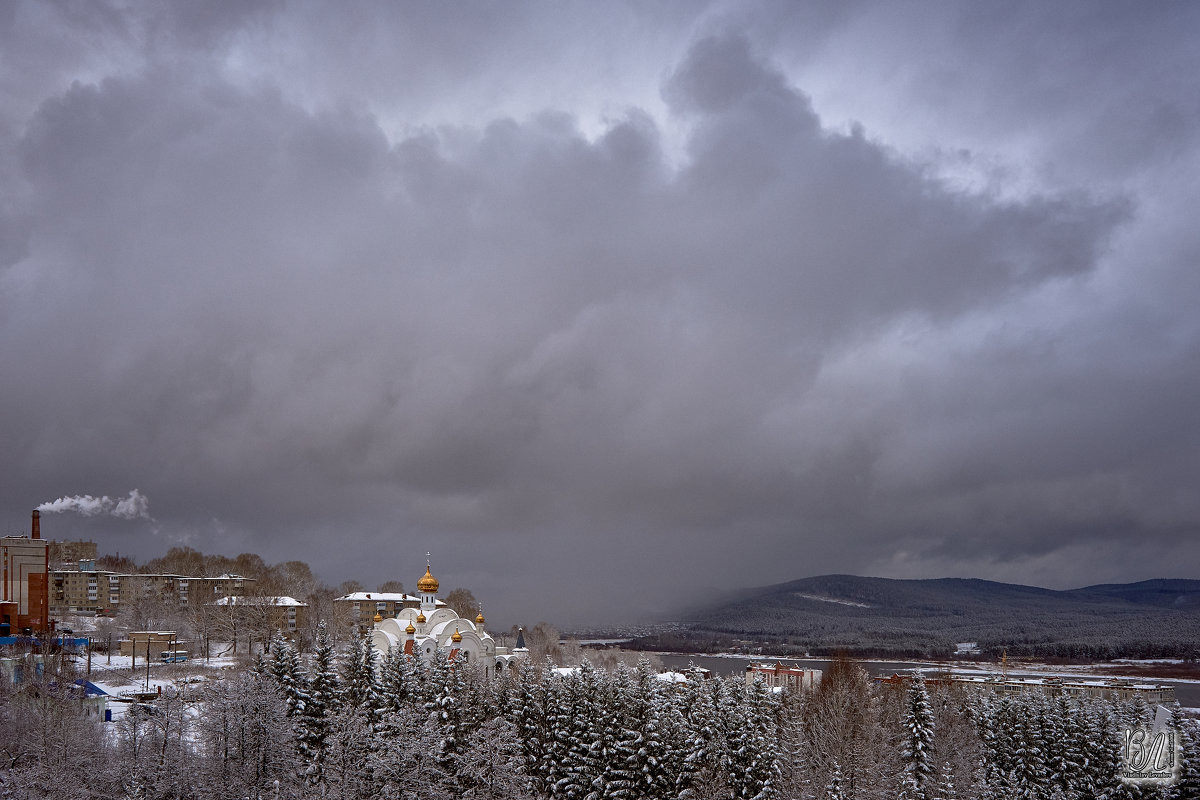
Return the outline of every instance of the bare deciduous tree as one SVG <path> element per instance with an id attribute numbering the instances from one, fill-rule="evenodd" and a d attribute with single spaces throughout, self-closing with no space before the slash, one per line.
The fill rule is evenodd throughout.
<path id="1" fill-rule="evenodd" d="M 473 619 L 480 611 L 479 603 L 471 591 L 465 588 L 456 588 L 448 593 L 445 598 L 446 604 L 462 618 Z"/>

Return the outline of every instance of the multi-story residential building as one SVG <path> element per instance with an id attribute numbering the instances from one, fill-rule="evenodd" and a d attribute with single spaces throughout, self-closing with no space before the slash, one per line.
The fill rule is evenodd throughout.
<path id="1" fill-rule="evenodd" d="M 403 608 L 419 608 L 421 604 L 421 597 L 401 593 L 381 592 L 354 592 L 334 600 L 334 608 L 337 619 L 351 621 L 360 633 L 366 633 L 372 629 L 377 616 L 381 619 L 395 618 Z M 446 605 L 442 600 L 436 600 L 438 608 Z"/>
<path id="2" fill-rule="evenodd" d="M 1015 694 L 1034 692 L 1052 696 L 1062 694 L 1124 700 L 1140 697 L 1150 704 L 1169 704 L 1175 701 L 1175 688 L 1170 685 L 1135 682 L 1125 679 L 1047 676 L 1012 676 L 1005 674 L 976 674 L 940 673 L 923 679 L 928 686 L 951 685 L 991 691 L 1001 694 Z M 883 686 L 903 689 L 911 679 L 911 675 L 894 674 L 889 677 L 876 677 L 876 682 Z"/>
<path id="3" fill-rule="evenodd" d="M 73 569 L 82 561 L 89 561 L 94 562 L 97 558 L 97 544 L 93 541 L 51 541 L 49 543 L 49 557 L 51 568 L 55 570 L 64 570 Z"/>
<path id="4" fill-rule="evenodd" d="M 236 621 L 243 630 L 260 630 L 271 629 L 289 636 L 306 623 L 307 604 L 288 596 L 227 596 L 214 601 L 212 605 L 228 612 L 231 618 Z"/>
<path id="5" fill-rule="evenodd" d="M 228 573 L 217 577 L 187 576 L 172 574 L 129 574 L 96 569 L 94 560 L 82 560 L 75 569 L 52 570 L 49 602 L 52 613 L 114 613 L 124 606 L 149 595 L 173 597 L 180 606 L 209 603 L 215 598 L 244 595 L 254 579 Z"/>

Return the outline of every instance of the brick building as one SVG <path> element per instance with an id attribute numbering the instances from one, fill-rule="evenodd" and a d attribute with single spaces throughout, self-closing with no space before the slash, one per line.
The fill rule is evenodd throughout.
<path id="1" fill-rule="evenodd" d="M 241 596 L 254 583 L 254 579 L 232 574 L 210 577 L 187 576 L 175 574 L 128 574 L 95 569 L 95 561 L 79 561 L 77 568 L 52 570 L 49 600 L 51 611 L 56 614 L 73 613 L 114 613 L 138 599 L 155 594 L 171 598 L 182 607 L 197 603 L 204 604 L 225 596 Z"/>
<path id="2" fill-rule="evenodd" d="M 817 669 L 807 669 L 800 667 L 788 666 L 777 662 L 773 663 L 752 663 L 748 665 L 746 678 L 748 682 L 756 679 L 762 680 L 768 687 L 799 691 L 812 691 L 821 680 L 822 671 Z"/>
<path id="3" fill-rule="evenodd" d="M 40 537 L 40 513 L 34 509 L 30 536 L 7 536 L 0 539 L 0 635 L 24 633 L 41 633 L 49 630 L 49 595 L 48 590 L 49 560 L 49 543 Z"/>

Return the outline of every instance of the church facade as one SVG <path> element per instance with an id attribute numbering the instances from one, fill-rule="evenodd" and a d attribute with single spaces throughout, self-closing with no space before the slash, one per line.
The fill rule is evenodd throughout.
<path id="1" fill-rule="evenodd" d="M 416 607 L 402 607 L 387 619 L 377 613 L 371 633 L 371 644 L 380 657 L 395 648 L 415 659 L 429 662 L 439 650 L 452 661 L 456 659 L 468 665 L 478 665 L 488 677 L 502 675 L 515 670 L 520 660 L 528 657 L 528 650 L 523 647 L 512 648 L 499 647 L 485 628 L 485 619 L 481 610 L 473 620 L 459 616 L 456 611 L 437 599 L 439 584 L 428 563 L 426 572 L 417 583 L 419 603 Z"/>

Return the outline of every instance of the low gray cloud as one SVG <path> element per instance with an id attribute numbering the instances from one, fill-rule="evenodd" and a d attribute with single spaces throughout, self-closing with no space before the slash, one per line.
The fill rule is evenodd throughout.
<path id="1" fill-rule="evenodd" d="M 834 571 L 930 576 L 952 574 L 1069 584 L 1195 572 L 1197 437 L 1196 233 L 1186 217 L 1197 153 L 1192 94 L 1161 65 L 1191 51 L 1184 37 L 1171 37 L 1148 67 L 1148 41 L 1169 22 L 1154 14 L 1133 26 L 1110 83 L 1117 107 L 1098 112 L 1085 48 L 1050 13 L 1027 7 L 994 24 L 965 9 L 945 10 L 926 28 L 875 5 L 795 13 L 789 6 L 619 7 L 601 20 L 587 7 L 459 13 L 363 5 L 363 19 L 283 4 L 106 8 L 97 35 L 65 9 L 16 3 L 0 36 L 7 42 L 51 41 L 53 24 L 80 47 L 20 48 L 4 57 L 4 113 L 0 155 L 0 356 L 7 452 L 0 493 L 16 520 L 45 497 L 140 487 L 156 502 L 154 527 L 61 516 L 43 525 L 46 536 L 92 536 L 106 549 L 155 556 L 171 544 L 310 561 L 326 581 L 416 579 L 429 549 L 445 585 L 470 585 L 497 619 L 603 620 L 688 600 L 705 591 Z M 1036 66 L 1059 66 L 1060 101 L 1023 96 Z M 1001 42 L 1036 29 L 1021 64 L 1000 47 L 971 49 L 994 27 Z M 1084 42 L 1119 34 L 1129 19 L 1096 13 L 1077 35 Z M 626 24 L 636 29 L 622 55 L 607 42 Z M 990 170 L 987 182 L 958 180 L 963 171 Z M 898 81 L 871 83 L 891 64 Z M 836 121 L 850 107 L 865 124 Z M 1112 129 L 1125 117 L 1143 133 Z M 846 61 L 861 52 L 861 76 Z"/>

